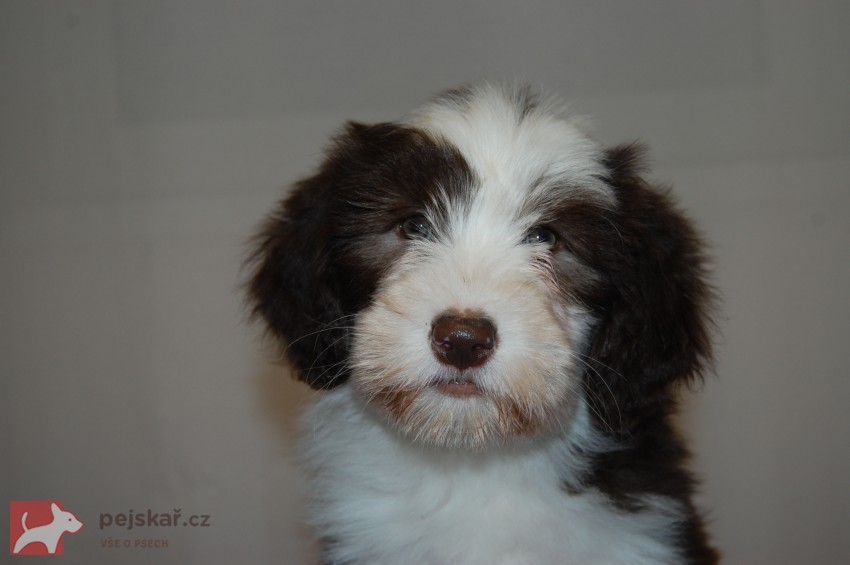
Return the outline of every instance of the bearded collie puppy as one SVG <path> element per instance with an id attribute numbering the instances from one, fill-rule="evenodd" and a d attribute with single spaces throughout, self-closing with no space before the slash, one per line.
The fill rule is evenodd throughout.
<path id="1" fill-rule="evenodd" d="M 694 481 L 684 467 L 688 455 L 671 422 L 680 385 L 698 382 L 711 357 L 707 314 L 711 300 L 700 240 L 666 193 L 644 181 L 639 146 L 602 147 L 583 134 L 557 103 L 527 87 L 481 84 L 444 92 L 400 121 L 368 125 L 350 122 L 334 140 L 316 174 L 297 183 L 259 232 L 250 261 L 248 294 L 253 313 L 264 322 L 299 379 L 321 392 L 304 417 L 302 452 L 312 489 L 311 520 L 323 542 L 324 564 L 583 564 L 714 563 L 717 559 L 693 503 Z"/>

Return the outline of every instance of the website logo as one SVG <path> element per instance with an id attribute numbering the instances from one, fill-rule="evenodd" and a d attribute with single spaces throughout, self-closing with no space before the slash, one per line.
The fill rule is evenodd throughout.
<path id="1" fill-rule="evenodd" d="M 10 552 L 14 555 L 59 555 L 63 553 L 63 534 L 68 533 L 77 533 L 84 525 L 70 512 L 63 510 L 61 501 L 11 501 L 10 506 Z"/>

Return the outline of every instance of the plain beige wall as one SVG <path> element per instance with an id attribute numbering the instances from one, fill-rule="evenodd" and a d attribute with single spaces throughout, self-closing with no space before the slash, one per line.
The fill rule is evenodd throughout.
<path id="1" fill-rule="evenodd" d="M 525 78 L 571 99 L 577 112 L 593 116 L 597 137 L 608 144 L 642 138 L 652 147 L 653 179 L 671 183 L 714 247 L 716 281 L 724 301 L 719 323 L 717 376 L 687 402 L 683 428 L 691 436 L 712 531 L 730 564 L 850 563 L 850 374 L 846 353 L 850 330 L 850 110 L 850 4 L 844 1 L 696 2 L 667 1 L 491 2 L 54 1 L 6 0 L 0 3 L 0 384 L 0 490 L 3 500 L 58 499 L 86 523 L 82 531 L 65 539 L 66 557 L 85 563 L 309 563 L 313 545 L 299 523 L 303 486 L 292 464 L 293 415 L 309 396 L 275 367 L 244 320 L 238 285 L 246 238 L 286 185 L 315 166 L 327 137 L 345 119 L 392 120 L 436 91 L 475 79 Z M 132 510 L 210 514 L 210 528 L 99 529 L 99 516 Z M 103 549 L 108 539 L 168 539 L 166 550 Z"/>

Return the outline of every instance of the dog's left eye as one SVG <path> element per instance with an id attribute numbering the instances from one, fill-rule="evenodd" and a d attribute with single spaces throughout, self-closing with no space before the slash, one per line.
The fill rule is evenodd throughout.
<path id="1" fill-rule="evenodd" d="M 536 226 L 529 231 L 523 240 L 523 244 L 529 244 L 544 245 L 553 250 L 558 246 L 559 240 L 557 236 L 553 231 L 541 226 Z"/>
<path id="2" fill-rule="evenodd" d="M 414 216 L 404 220 L 398 227 L 398 232 L 400 236 L 409 239 L 434 240 L 433 228 L 430 222 L 423 216 Z"/>

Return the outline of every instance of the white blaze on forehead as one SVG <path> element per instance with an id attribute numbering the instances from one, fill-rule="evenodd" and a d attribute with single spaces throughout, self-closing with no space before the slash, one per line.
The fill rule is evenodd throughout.
<path id="1" fill-rule="evenodd" d="M 469 210 L 481 219 L 498 217 L 512 219 L 516 229 L 526 229 L 540 218 L 516 216 L 522 211 L 539 210 L 573 196 L 597 199 L 601 205 L 613 205 L 614 198 L 610 188 L 604 181 L 606 170 L 601 161 L 602 149 L 565 116 L 562 108 L 553 100 L 538 100 L 526 90 L 494 86 L 484 84 L 438 99 L 413 112 L 406 120 L 407 124 L 424 130 L 456 147 L 467 161 L 480 182 Z M 475 217 L 469 217 L 470 224 L 482 227 Z"/>

